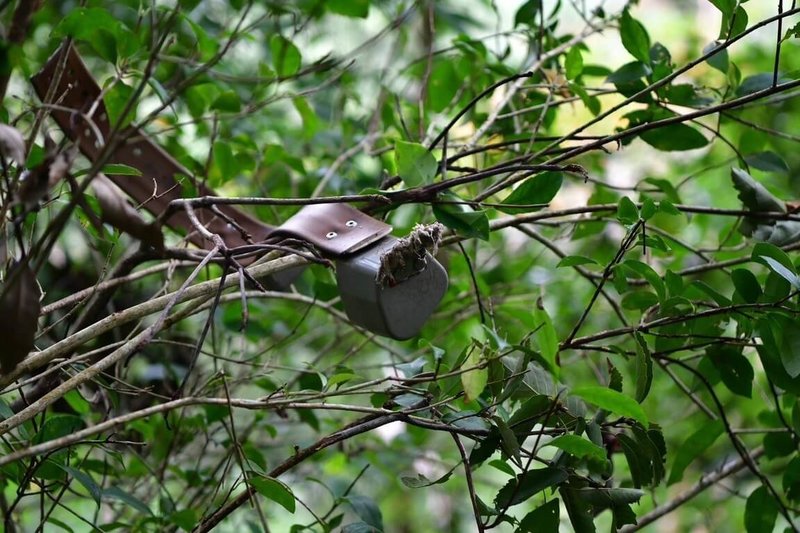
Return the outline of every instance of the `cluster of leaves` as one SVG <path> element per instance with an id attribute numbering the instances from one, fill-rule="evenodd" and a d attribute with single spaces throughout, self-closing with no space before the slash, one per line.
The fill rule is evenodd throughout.
<path id="1" fill-rule="evenodd" d="M 3 283 L 0 298 L 0 502 L 6 529 L 209 530 L 218 524 L 276 530 L 353 532 L 441 529 L 543 531 L 635 530 L 674 512 L 682 529 L 704 523 L 717 530 L 796 530 L 800 480 L 800 276 L 793 252 L 800 247 L 800 217 L 795 196 L 800 130 L 787 118 L 797 114 L 800 61 L 796 7 L 729 0 L 709 0 L 707 17 L 721 26 L 709 43 L 677 13 L 674 42 L 657 43 L 645 9 L 632 0 L 616 12 L 569 3 L 528 0 L 511 14 L 499 2 L 380 2 L 339 0 L 284 2 L 89 2 L 81 6 L 19 1 L 0 6 L 1 22 L 18 32 L 0 47 L 3 96 L 0 131 Z M 190 250 L 168 215 L 151 217 L 121 197 L 103 174 L 156 182 L 137 168 L 80 155 L 47 114 L 59 110 L 59 94 L 43 104 L 31 95 L 27 80 L 64 41 L 76 45 L 102 87 L 101 100 L 71 112 L 75 122 L 102 103 L 111 129 L 100 150 L 144 131 L 180 162 L 189 175 L 174 176 L 185 200 L 209 186 L 226 196 L 247 196 L 252 216 L 277 225 L 308 201 L 346 199 L 406 235 L 417 223 L 438 221 L 448 229 L 439 254 L 451 277 L 448 293 L 418 339 L 401 343 L 379 338 L 347 322 L 329 266 L 315 263 L 296 278 L 293 292 L 268 291 L 241 265 L 274 248 Z M 768 46 L 753 38 L 761 28 L 778 36 Z"/>

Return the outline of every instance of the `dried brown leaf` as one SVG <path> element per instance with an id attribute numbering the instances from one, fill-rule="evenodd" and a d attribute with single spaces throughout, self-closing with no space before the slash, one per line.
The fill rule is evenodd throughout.
<path id="1" fill-rule="evenodd" d="M 28 209 L 33 208 L 48 197 L 49 190 L 59 182 L 65 178 L 70 169 L 76 153 L 74 148 L 57 152 L 57 148 L 52 141 L 45 143 L 47 152 L 43 161 L 38 165 L 22 174 L 16 196 L 17 202 L 24 204 Z"/>
<path id="2" fill-rule="evenodd" d="M 19 165 L 24 164 L 26 151 L 24 138 L 20 131 L 13 127 L 5 124 L 0 124 L 0 155 L 5 159 L 14 161 Z"/>
<path id="3" fill-rule="evenodd" d="M 0 289 L 0 342 L 0 373 L 8 374 L 21 362 L 34 347 L 34 341 L 38 326 L 38 320 L 41 309 L 41 290 L 36 278 L 35 274 L 27 264 L 13 263 L 9 268 L 6 274 L 6 281 Z"/>
<path id="4" fill-rule="evenodd" d="M 98 201 L 101 211 L 101 216 L 103 221 L 155 248 L 163 248 L 163 236 L 159 227 L 152 223 L 146 222 L 137 211 L 127 200 L 123 193 L 104 175 L 98 175 L 93 180 L 91 184 L 94 194 Z"/>

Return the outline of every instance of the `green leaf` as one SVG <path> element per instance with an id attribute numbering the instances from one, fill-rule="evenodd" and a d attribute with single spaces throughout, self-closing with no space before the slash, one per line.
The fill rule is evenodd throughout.
<path id="1" fill-rule="evenodd" d="M 644 63 L 650 63 L 650 50 L 651 46 L 649 37 L 643 25 L 631 16 L 629 10 L 625 9 L 622 14 L 620 21 L 620 32 L 622 43 L 626 50 L 638 60 Z"/>
<path id="2" fill-rule="evenodd" d="M 623 394 L 605 387 L 593 386 L 581 387 L 572 390 L 571 394 L 582 398 L 587 402 L 622 416 L 634 419 L 646 427 L 650 424 L 642 407 L 633 399 Z"/>
<path id="3" fill-rule="evenodd" d="M 706 60 L 709 66 L 725 74 L 727 74 L 729 66 L 729 58 L 727 49 L 723 49 L 716 52 Z M 707 54 L 718 48 L 721 43 L 717 42 L 712 42 L 703 49 L 703 55 Z"/>
<path id="4" fill-rule="evenodd" d="M 559 344 L 557 334 L 551 319 L 549 315 L 539 301 L 534 305 L 533 312 L 533 316 L 535 323 L 536 337 L 542 357 L 549 367 L 549 370 L 557 376 L 558 372 L 557 357 L 559 350 Z"/>
<path id="5" fill-rule="evenodd" d="M 210 107 L 211 109 L 226 112 L 231 112 L 233 113 L 241 111 L 241 101 L 238 95 L 235 91 L 225 91 L 215 98 Z"/>
<path id="6" fill-rule="evenodd" d="M 594 513 L 592 507 L 583 498 L 581 493 L 577 490 L 566 486 L 562 486 L 559 491 L 564 503 L 569 516 L 573 533 L 594 533 L 596 530 L 594 524 Z"/>
<path id="7" fill-rule="evenodd" d="M 676 452 L 673 464 L 667 484 L 669 485 L 677 482 L 681 480 L 685 470 L 691 462 L 709 448 L 724 431 L 724 424 L 719 420 L 705 422 L 702 427 L 690 435 L 680 446 Z"/>
<path id="8" fill-rule="evenodd" d="M 773 271 L 769 273 L 764 284 L 764 292 L 763 297 L 764 301 L 774 303 L 782 300 L 788 296 L 792 285 L 784 278 Z"/>
<path id="9" fill-rule="evenodd" d="M 711 4 L 715 6 L 724 16 L 729 17 L 733 14 L 736 6 L 736 0 L 708 0 Z"/>
<path id="10" fill-rule="evenodd" d="M 295 108 L 301 116 L 303 124 L 302 133 L 304 138 L 309 139 L 313 138 L 315 134 L 319 132 L 321 128 L 320 120 L 316 113 L 305 98 L 296 97 L 292 100 Z"/>
<path id="11" fill-rule="evenodd" d="M 800 328 L 797 320 L 791 320 L 785 317 L 781 322 L 784 327 L 781 332 L 782 340 L 782 349 L 780 354 L 784 369 L 791 378 L 797 378 L 800 374 Z"/>
<path id="12" fill-rule="evenodd" d="M 218 141 L 213 144 L 213 164 L 211 172 L 215 178 L 211 180 L 213 185 L 227 182 L 237 176 L 239 168 L 238 164 L 229 143 L 224 141 Z"/>
<path id="13" fill-rule="evenodd" d="M 71 434 L 85 427 L 85 423 L 82 418 L 74 415 L 57 414 L 55 415 L 49 415 L 40 428 L 34 440 L 37 444 L 60 438 Z"/>
<path id="14" fill-rule="evenodd" d="M 800 37 L 800 21 L 791 28 L 787 30 L 782 40 L 783 41 L 787 40 L 791 38 L 796 38 Z"/>
<path id="15" fill-rule="evenodd" d="M 623 388 L 623 377 L 620 371 L 611 363 L 610 358 L 605 361 L 607 362 L 609 378 L 608 387 L 609 388 L 618 392 L 622 392 Z"/>
<path id="16" fill-rule="evenodd" d="M 470 238 L 479 238 L 483 240 L 488 240 L 489 236 L 489 221 L 486 212 L 482 210 L 474 210 L 468 206 L 461 204 L 454 204 L 438 203 L 433 205 L 433 213 L 437 220 L 449 228 Z M 452 199 L 458 200 L 460 199 L 456 196 L 449 193 L 441 196 L 449 200 Z"/>
<path id="17" fill-rule="evenodd" d="M 453 101 L 454 96 L 458 93 L 462 86 L 463 80 L 461 76 L 456 70 L 452 61 L 447 58 L 434 61 L 434 66 L 429 78 L 427 95 L 428 109 L 435 113 L 439 113 L 445 110 Z"/>
<path id="18" fill-rule="evenodd" d="M 547 467 L 540 469 L 527 471 L 510 480 L 498 493 L 494 501 L 496 507 L 501 508 L 509 507 L 524 502 L 536 494 L 548 488 L 564 482 L 568 477 L 568 473 L 564 470 L 554 467 Z"/>
<path id="19" fill-rule="evenodd" d="M 792 501 L 796 501 L 800 500 L 800 457 L 794 457 L 785 468 L 782 480 L 783 488 L 787 498 Z"/>
<path id="20" fill-rule="evenodd" d="M 791 278 L 796 275 L 796 270 L 790 258 L 786 252 L 778 247 L 768 243 L 756 243 L 751 253 L 751 259 L 756 262 L 759 262 L 771 268 L 775 265 L 780 265 L 781 272 L 773 270 L 778 274 L 791 283 Z M 769 263 L 764 260 L 769 257 L 774 260 Z"/>
<path id="21" fill-rule="evenodd" d="M 88 415 L 92 411 L 92 407 L 90 405 L 80 394 L 77 389 L 72 389 L 65 394 L 63 398 L 75 412 L 82 416 Z"/>
<path id="22" fill-rule="evenodd" d="M 615 435 L 628 464 L 631 475 L 633 486 L 637 488 L 648 485 L 653 481 L 653 471 L 650 465 L 650 459 L 646 451 L 642 454 L 642 448 L 634 439 L 623 433 Z"/>
<path id="23" fill-rule="evenodd" d="M 117 126 L 121 128 L 129 125 L 136 117 L 137 104 L 134 104 L 126 115 L 123 118 L 122 115 L 128 102 L 134 96 L 134 89 L 121 81 L 116 81 L 113 86 L 104 93 L 103 100 L 107 113 L 109 122 L 112 126 Z"/>
<path id="24" fill-rule="evenodd" d="M 765 72 L 759 74 L 753 75 L 743 79 L 736 92 L 736 96 L 741 97 L 768 89 L 773 86 L 774 76 L 773 72 Z M 784 83 L 789 80 L 780 76 L 777 83 Z"/>
<path id="25" fill-rule="evenodd" d="M 528 0 L 518 9 L 515 15 L 514 24 L 515 27 L 521 24 L 524 24 L 534 28 L 537 24 L 536 21 L 538 20 L 540 11 L 542 6 L 542 0 Z"/>
<path id="26" fill-rule="evenodd" d="M 513 430 L 520 444 L 528 437 L 531 430 L 549 410 L 552 405 L 552 399 L 545 395 L 541 394 L 532 396 L 526 399 L 508 420 L 508 424 Z"/>
<path id="27" fill-rule="evenodd" d="M 741 296 L 742 300 L 747 303 L 753 303 L 757 302 L 761 295 L 762 291 L 757 279 L 751 271 L 743 269 L 736 269 L 731 272 L 731 278 L 737 293 Z"/>
<path id="28" fill-rule="evenodd" d="M 527 514 L 520 522 L 517 532 L 522 533 L 558 533 L 560 520 L 559 516 L 560 512 L 559 498 L 554 498 Z"/>
<path id="29" fill-rule="evenodd" d="M 601 447 L 584 438 L 574 434 L 566 434 L 555 438 L 546 444 L 549 446 L 553 446 L 562 450 L 580 459 L 586 459 L 599 462 L 604 464 L 607 458 L 605 450 Z"/>
<path id="30" fill-rule="evenodd" d="M 108 62 L 115 63 L 119 56 L 126 58 L 131 56 L 139 50 L 138 40 L 134 34 L 106 9 L 91 7 L 93 8 L 74 8 L 57 24 L 53 31 L 55 37 L 71 36 L 78 40 L 87 42 L 97 53 L 101 57 Z"/>
<path id="31" fill-rule="evenodd" d="M 297 382 L 300 390 L 322 391 L 325 386 L 325 379 L 323 375 L 317 372 L 311 371 L 303 371 L 298 374 Z"/>
<path id="32" fill-rule="evenodd" d="M 517 438 L 516 434 L 504 420 L 498 416 L 494 416 L 493 419 L 501 438 L 501 445 L 505 454 L 521 462 L 520 447 L 520 442 Z"/>
<path id="33" fill-rule="evenodd" d="M 776 274 L 787 281 L 791 285 L 796 288 L 800 288 L 800 279 L 792 262 L 788 255 L 778 247 L 768 243 L 760 242 L 755 245 L 751 254 L 751 259 L 767 266 Z"/>
<path id="34" fill-rule="evenodd" d="M 771 459 L 790 456 L 797 452 L 797 448 L 793 439 L 792 435 L 786 432 L 768 433 L 764 435 L 763 442 L 765 457 Z"/>
<path id="35" fill-rule="evenodd" d="M 732 347 L 723 346 L 712 346 L 707 350 L 707 354 L 718 371 L 723 382 L 729 390 L 734 393 L 748 398 L 752 397 L 752 386 L 754 378 L 754 370 L 748 359 L 742 355 L 741 351 Z"/>
<path id="36" fill-rule="evenodd" d="M 800 280 L 797 275 L 785 267 L 782 263 L 771 257 L 763 256 L 761 258 L 773 271 L 791 284 L 796 289 L 800 289 Z"/>
<path id="37" fill-rule="evenodd" d="M 655 293 L 648 291 L 632 291 L 623 296 L 620 304 L 624 310 L 625 309 L 643 311 L 658 304 L 658 297 Z"/>
<path id="38" fill-rule="evenodd" d="M 767 488 L 762 485 L 757 488 L 751 493 L 746 502 L 744 517 L 745 526 L 747 533 L 761 533 L 773 531 L 779 510 L 777 503 L 769 492 Z"/>
<path id="39" fill-rule="evenodd" d="M 635 397 L 636 401 L 641 403 L 647 396 L 650 390 L 653 378 L 653 363 L 649 348 L 641 335 L 637 333 L 635 336 L 636 338 L 636 389 Z"/>
<path id="40" fill-rule="evenodd" d="M 680 151 L 691 150 L 705 147 L 710 142 L 699 131 L 685 124 L 669 124 L 649 131 L 642 132 L 639 137 L 649 145 L 661 151 Z"/>
<path id="41" fill-rule="evenodd" d="M 173 524 L 186 531 L 193 531 L 199 520 L 197 511 L 194 509 L 188 508 L 172 513 L 168 516 L 168 520 Z"/>
<path id="42" fill-rule="evenodd" d="M 141 514 L 153 515 L 150 507 L 140 500 L 117 486 L 111 486 L 102 490 L 102 497 L 105 499 L 114 499 L 123 502 Z"/>
<path id="43" fill-rule="evenodd" d="M 629 198 L 626 195 L 619 200 L 617 212 L 617 219 L 625 225 L 631 225 L 636 223 L 639 219 L 639 211 L 635 203 Z"/>
<path id="44" fill-rule="evenodd" d="M 745 161 L 751 166 L 762 171 L 784 173 L 789 172 L 789 167 L 785 160 L 775 153 L 771 151 L 764 151 L 755 153 L 745 156 Z"/>
<path id="45" fill-rule="evenodd" d="M 100 505 L 102 492 L 100 487 L 96 484 L 90 475 L 86 473 L 68 466 L 60 465 L 58 466 L 69 474 L 74 479 L 78 481 L 87 490 L 98 506 Z"/>
<path id="46" fill-rule="evenodd" d="M 623 309 L 643 311 L 658 304 L 659 300 L 656 294 L 650 291 L 644 290 L 635 290 L 624 295 L 620 303 Z"/>
<path id="47" fill-rule="evenodd" d="M 744 32 L 748 24 L 748 17 L 747 13 L 743 7 L 739 4 L 733 13 L 725 12 L 720 26 L 719 39 L 729 39 L 737 36 Z"/>
<path id="48" fill-rule="evenodd" d="M 461 379 L 466 401 L 470 402 L 476 400 L 485 389 L 488 378 L 488 370 L 484 364 L 482 367 L 466 371 L 461 374 Z M 468 369 L 479 366 L 483 361 L 483 354 L 482 350 L 472 349 L 469 353 L 464 363 L 464 369 Z"/>
<path id="49" fill-rule="evenodd" d="M 229 412 L 229 407 L 225 405 L 216 405 L 213 404 L 209 405 L 203 405 L 203 410 L 205 414 L 207 424 L 211 425 L 212 424 L 228 418 Z"/>
<path id="50" fill-rule="evenodd" d="M 351 495 L 345 499 L 362 521 L 380 531 L 384 530 L 382 515 L 380 509 L 377 505 L 374 500 L 368 497 L 359 495 Z"/>
<path id="51" fill-rule="evenodd" d="M 272 57 L 273 65 L 278 76 L 283 77 L 289 77 L 297 73 L 301 67 L 302 57 L 300 51 L 292 42 L 279 34 L 274 34 L 270 40 L 270 49 Z"/>
<path id="52" fill-rule="evenodd" d="M 514 468 L 505 461 L 501 459 L 496 459 L 489 462 L 488 465 L 500 471 L 509 476 L 513 476 L 516 474 Z"/>
<path id="53" fill-rule="evenodd" d="M 557 268 L 570 267 L 589 264 L 594 265 L 600 265 L 596 260 L 583 256 L 573 255 L 575 256 L 568 256 L 561 259 L 557 265 Z"/>
<path id="54" fill-rule="evenodd" d="M 785 358 L 793 358 L 800 337 L 800 333 L 792 330 L 797 328 L 789 319 L 776 313 L 772 313 L 760 319 L 755 325 L 762 342 L 756 345 L 760 360 L 768 377 L 772 380 L 775 385 L 793 394 L 800 395 L 800 377 L 793 377 L 787 372 Z"/>
<path id="55" fill-rule="evenodd" d="M 649 198 L 645 198 L 642 202 L 641 214 L 641 218 L 646 221 L 653 217 L 658 211 L 658 208 L 653 200 Z"/>
<path id="56" fill-rule="evenodd" d="M 284 483 L 274 478 L 260 475 L 254 472 L 251 472 L 247 483 L 256 490 L 260 494 L 277 503 L 291 513 L 295 513 L 296 502 L 295 497 L 291 489 Z"/>
<path id="57" fill-rule="evenodd" d="M 182 19 L 191 26 L 196 42 L 196 46 L 202 60 L 206 61 L 210 59 L 218 52 L 220 44 L 217 40 L 209 36 L 205 29 L 190 18 L 190 17 L 183 15 Z"/>
<path id="58" fill-rule="evenodd" d="M 503 212 L 513 214 L 537 211 L 547 206 L 559 191 L 563 181 L 562 172 L 545 172 L 525 180 L 505 198 L 497 209 Z"/>
<path id="59" fill-rule="evenodd" d="M 572 80 L 576 79 L 583 72 L 583 59 L 581 51 L 578 47 L 574 46 L 567 53 L 565 59 L 565 72 L 567 79 Z"/>
<path id="60" fill-rule="evenodd" d="M 662 200 L 659 204 L 659 212 L 669 215 L 674 216 L 680 216 L 684 214 L 673 205 L 670 201 Z"/>
<path id="61" fill-rule="evenodd" d="M 431 183 L 436 174 L 438 167 L 436 159 L 430 151 L 420 144 L 402 141 L 395 142 L 395 158 L 399 176 L 407 186 L 413 187 L 425 184 Z"/>
<path id="62" fill-rule="evenodd" d="M 625 260 L 622 264 L 625 268 L 647 280 L 658 295 L 659 301 L 663 302 L 666 298 L 666 287 L 660 275 L 651 267 L 645 263 L 635 260 Z"/>
<path id="63" fill-rule="evenodd" d="M 569 83 L 569 89 L 578 96 L 589 111 L 596 117 L 601 112 L 601 104 L 599 98 L 589 94 L 579 83 Z"/>
<path id="64" fill-rule="evenodd" d="M 408 363 L 397 364 L 395 368 L 403 374 L 407 378 L 411 378 L 418 375 L 422 373 L 424 367 L 427 363 L 427 359 L 425 356 L 421 356 Z"/>
<path id="65" fill-rule="evenodd" d="M 370 0 L 326 0 L 325 7 L 331 12 L 353 18 L 365 18 L 368 16 L 370 7 Z"/>
<path id="66" fill-rule="evenodd" d="M 636 61 L 624 65 L 611 74 L 606 79 L 607 82 L 612 83 L 618 86 L 632 83 L 640 80 L 651 74 L 651 70 L 644 62 Z"/>
<path id="67" fill-rule="evenodd" d="M 620 530 L 624 525 L 629 524 L 633 525 L 637 524 L 636 515 L 629 505 L 625 504 L 615 504 L 611 506 L 613 521 L 612 527 L 614 531 Z"/>

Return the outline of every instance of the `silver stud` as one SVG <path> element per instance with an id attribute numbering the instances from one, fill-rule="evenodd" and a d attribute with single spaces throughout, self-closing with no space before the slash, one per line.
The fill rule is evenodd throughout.
<path id="1" fill-rule="evenodd" d="M 354 220 L 348 220 L 345 224 L 346 227 L 355 227 L 359 224 Z"/>
<path id="2" fill-rule="evenodd" d="M 336 237 L 337 237 L 338 234 L 335 232 L 331 231 L 326 234 L 326 238 L 328 239 L 332 239 Z"/>

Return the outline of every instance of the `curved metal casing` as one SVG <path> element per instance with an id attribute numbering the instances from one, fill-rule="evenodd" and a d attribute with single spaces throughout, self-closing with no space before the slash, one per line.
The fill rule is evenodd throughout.
<path id="1" fill-rule="evenodd" d="M 448 275 L 443 266 L 426 251 L 426 266 L 422 271 L 392 286 L 382 286 L 377 280 L 381 265 L 381 256 L 394 247 L 398 239 L 392 236 L 387 236 L 365 251 L 336 260 L 336 275 L 342 301 L 348 317 L 356 324 L 377 334 L 403 340 L 416 336 L 444 296 L 448 285 Z"/>

